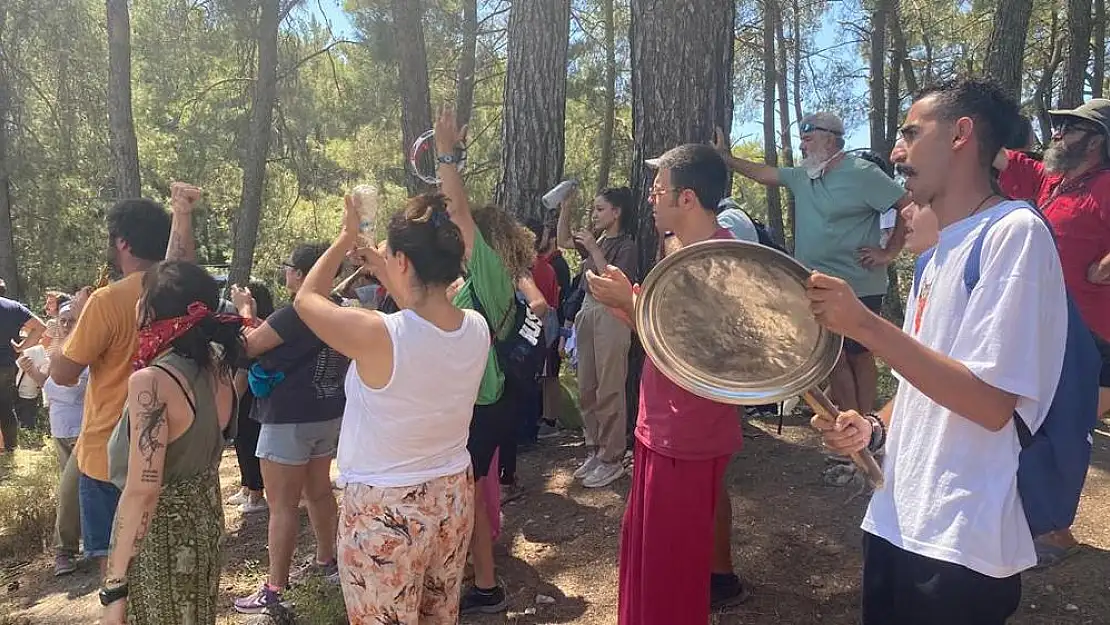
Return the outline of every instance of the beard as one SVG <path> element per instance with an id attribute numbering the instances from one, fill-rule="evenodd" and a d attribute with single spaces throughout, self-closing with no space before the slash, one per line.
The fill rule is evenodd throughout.
<path id="1" fill-rule="evenodd" d="M 1063 173 L 1073 170 L 1082 164 L 1086 156 L 1087 150 L 1092 139 L 1090 135 L 1080 141 L 1069 145 L 1058 139 L 1053 141 L 1045 152 L 1043 159 L 1044 166 L 1050 173 Z"/>
<path id="2" fill-rule="evenodd" d="M 815 151 L 808 151 L 804 153 L 801 161 L 801 165 L 807 172 L 808 176 L 812 179 L 816 179 L 821 176 L 825 167 L 840 151 L 829 153 L 825 150 L 819 150 Z"/>

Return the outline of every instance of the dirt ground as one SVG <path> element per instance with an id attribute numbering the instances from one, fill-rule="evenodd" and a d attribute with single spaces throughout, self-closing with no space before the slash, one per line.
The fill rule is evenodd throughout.
<path id="1" fill-rule="evenodd" d="M 856 623 L 860 565 L 858 525 L 867 501 L 866 495 L 847 501 L 853 489 L 824 486 L 820 475 L 825 462 L 814 434 L 798 419 L 790 419 L 780 436 L 773 420 L 751 422 L 743 451 L 734 459 L 727 476 L 734 514 L 733 549 L 738 568 L 756 586 L 752 601 L 713 618 L 716 625 L 824 624 L 845 625 Z M 584 453 L 580 439 L 567 435 L 520 455 L 520 478 L 527 494 L 505 506 L 506 527 L 498 556 L 499 574 L 509 587 L 511 606 L 506 614 L 462 619 L 471 624 L 518 623 L 522 624 L 577 623 L 597 625 L 616 623 L 618 531 L 629 478 L 608 489 L 588 490 L 572 483 L 571 474 Z M 1082 552 L 1053 570 L 1025 574 L 1022 606 L 1014 625 L 1110 624 L 1110 475 L 1110 427 L 1097 431 L 1094 458 L 1075 532 L 1085 546 Z M 58 580 L 51 576 L 51 560 L 45 556 L 33 561 L 6 563 L 0 571 L 0 624 L 76 625 L 97 622 L 96 581 L 88 569 Z M 229 614 L 220 623 L 243 623 L 230 609 L 231 598 L 252 591 L 265 575 L 265 515 L 244 518 L 228 507 L 225 573 L 221 598 Z M 221 471 L 226 494 L 232 493 L 238 477 L 233 453 L 228 452 Z M 554 605 L 536 605 L 537 593 L 555 598 Z M 307 527 L 302 533 L 302 548 L 310 542 Z M 304 547 L 298 556 L 312 553 Z"/>

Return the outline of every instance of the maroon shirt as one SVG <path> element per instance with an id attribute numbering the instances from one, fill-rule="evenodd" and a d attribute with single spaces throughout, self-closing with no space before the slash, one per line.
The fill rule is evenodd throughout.
<path id="1" fill-rule="evenodd" d="M 638 418 L 635 435 L 640 442 L 656 453 L 681 460 L 704 460 L 731 455 L 742 448 L 742 433 L 739 412 L 736 406 L 712 401 L 690 393 L 667 378 L 648 357 L 644 363 L 641 380 Z M 722 228 L 717 230 L 711 239 L 734 239 L 728 230 Z"/>

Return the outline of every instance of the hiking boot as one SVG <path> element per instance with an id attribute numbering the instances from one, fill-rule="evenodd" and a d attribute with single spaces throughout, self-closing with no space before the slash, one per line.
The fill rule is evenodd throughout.
<path id="1" fill-rule="evenodd" d="M 464 615 L 481 613 L 486 614 L 496 614 L 506 610 L 508 604 L 504 588 L 498 585 L 491 589 L 480 589 L 475 586 L 469 588 L 460 599 L 460 614 Z"/>

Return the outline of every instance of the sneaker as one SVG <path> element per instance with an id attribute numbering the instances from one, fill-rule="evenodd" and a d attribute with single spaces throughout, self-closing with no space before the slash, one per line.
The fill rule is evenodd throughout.
<path id="1" fill-rule="evenodd" d="M 259 614 L 269 607 L 275 605 L 283 604 L 281 592 L 272 588 L 268 583 L 264 583 L 257 592 L 247 597 L 236 599 L 233 603 L 234 609 L 241 614 Z"/>
<path id="2" fill-rule="evenodd" d="M 711 611 L 720 610 L 743 603 L 751 598 L 751 588 L 739 576 L 734 573 L 727 574 L 711 573 L 710 602 Z"/>
<path id="3" fill-rule="evenodd" d="M 600 462 L 600 461 L 597 457 L 595 452 L 591 452 L 587 459 L 573 474 L 574 479 L 582 479 L 594 471 Z"/>
<path id="4" fill-rule="evenodd" d="M 54 574 L 56 577 L 71 574 L 77 570 L 77 565 L 76 560 L 71 554 L 59 554 L 55 556 L 54 570 Z"/>
<path id="5" fill-rule="evenodd" d="M 241 503 L 238 507 L 240 514 L 249 514 L 267 511 L 268 509 L 268 504 L 265 498 L 260 498 L 254 501 L 250 501 L 248 497 L 248 500 Z"/>
<path id="6" fill-rule="evenodd" d="M 624 475 L 624 467 L 620 462 L 612 463 L 607 463 L 599 461 L 597 467 L 588 475 L 582 480 L 582 485 L 587 488 L 598 488 L 607 486 Z"/>
<path id="7" fill-rule="evenodd" d="M 491 589 L 485 590 L 474 587 L 470 587 L 462 596 L 460 600 L 460 613 L 464 615 L 481 613 L 488 614 L 495 614 L 505 611 L 508 603 L 504 589 L 499 585 Z"/>
<path id="8" fill-rule="evenodd" d="M 321 577 L 332 583 L 338 583 L 339 579 L 337 560 L 333 559 L 327 563 L 319 563 L 314 558 L 310 558 L 306 563 L 290 574 L 290 581 L 301 581 L 310 577 Z"/>
<path id="9" fill-rule="evenodd" d="M 242 490 L 235 492 L 237 493 L 227 499 L 226 504 L 234 506 L 240 506 L 248 502 L 249 498 L 249 494 Z"/>

